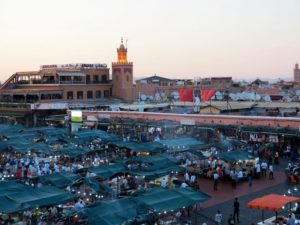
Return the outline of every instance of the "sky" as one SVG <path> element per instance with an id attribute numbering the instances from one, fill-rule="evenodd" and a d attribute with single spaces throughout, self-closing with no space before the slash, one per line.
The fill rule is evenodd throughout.
<path id="1" fill-rule="evenodd" d="M 0 0 L 0 80 L 3 81 L 17 71 L 38 70 L 40 65 L 47 64 L 82 63 L 106 63 L 110 68 L 112 63 L 117 58 L 116 49 L 119 45 L 121 37 L 128 38 L 128 59 L 134 63 L 134 77 L 140 77 L 151 76 L 155 74 L 171 78 L 186 78 L 195 79 L 214 76 L 231 76 L 237 80 L 259 78 L 273 80 L 280 78 L 291 79 L 295 63 L 300 61 L 300 0 L 294 0 L 150 0 L 33 0 Z"/>

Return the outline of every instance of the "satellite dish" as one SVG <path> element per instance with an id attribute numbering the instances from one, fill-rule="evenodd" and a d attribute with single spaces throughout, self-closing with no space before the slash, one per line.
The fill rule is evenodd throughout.
<path id="1" fill-rule="evenodd" d="M 145 101 L 147 98 L 147 96 L 143 94 L 142 93 L 141 97 L 140 97 L 142 101 Z"/>

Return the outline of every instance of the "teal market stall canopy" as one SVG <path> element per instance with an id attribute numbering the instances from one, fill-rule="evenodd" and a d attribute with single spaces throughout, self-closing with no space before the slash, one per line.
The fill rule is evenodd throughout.
<path id="1" fill-rule="evenodd" d="M 155 188 L 153 189 L 149 189 L 144 192 L 139 192 L 138 196 L 132 197 L 116 200 L 104 202 L 99 203 L 85 210 L 84 214 L 85 213 L 88 218 L 89 224 L 98 224 L 109 225 L 122 224 L 127 222 L 132 221 L 136 218 L 144 216 L 148 213 L 149 210 L 155 213 L 180 209 L 186 207 L 203 202 L 209 199 L 211 197 L 203 193 L 188 189 L 171 189 Z"/>
<path id="2" fill-rule="evenodd" d="M 194 191 L 190 189 L 184 189 L 182 188 L 176 189 L 154 188 L 141 194 L 134 200 L 140 205 L 146 205 L 148 209 L 157 212 L 169 211 L 179 209 L 199 203 L 208 200 L 210 196 L 202 192 Z"/>
<path id="3" fill-rule="evenodd" d="M 120 148 L 126 148 L 131 150 L 135 152 L 143 152 L 158 153 L 162 152 L 166 150 L 166 147 L 162 144 L 158 142 L 140 142 L 122 141 L 111 141 L 110 144 L 116 146 Z"/>
<path id="4" fill-rule="evenodd" d="M 62 172 L 58 173 L 54 173 L 49 175 L 41 176 L 39 177 L 42 184 L 54 186 L 58 188 L 64 188 L 70 185 L 71 185 L 80 178 L 80 176 L 71 172 Z"/>
<path id="5" fill-rule="evenodd" d="M 10 187 L 9 192 L 4 188 L 0 190 L 0 212 L 5 213 L 12 213 L 40 207 L 56 205 L 69 202 L 75 199 L 74 197 L 67 193 L 63 191 L 53 187 L 44 186 L 41 188 L 33 188 L 23 185 L 22 190 L 19 190 L 21 186 L 19 184 L 15 184 L 8 182 L 1 182 L 1 187 Z"/>
<path id="6" fill-rule="evenodd" d="M 227 162 L 235 162 L 241 160 L 249 160 L 254 159 L 253 155 L 252 155 L 246 151 L 241 151 L 241 150 L 239 151 L 231 151 L 219 153 L 216 156 L 216 158 L 221 159 Z"/>
<path id="7" fill-rule="evenodd" d="M 128 168 L 127 173 L 133 175 L 144 176 L 146 180 L 151 180 L 162 177 L 168 174 L 177 172 L 180 173 L 184 172 L 185 170 L 184 168 L 177 165 L 178 161 L 176 158 L 173 158 L 165 154 L 161 154 L 159 155 L 144 157 L 138 157 L 126 160 L 125 164 L 126 164 Z M 138 168 L 134 169 L 135 168 L 131 169 L 129 167 L 130 164 L 134 164 L 137 163 L 144 166 L 139 166 Z"/>
<path id="8" fill-rule="evenodd" d="M 126 171 L 126 169 L 124 165 L 120 163 L 116 163 L 114 164 L 101 166 L 88 168 L 88 171 L 95 174 L 99 177 L 105 180 L 106 179 L 108 179 L 118 174 Z"/>
<path id="9" fill-rule="evenodd" d="M 188 148 L 194 146 L 198 146 L 203 145 L 203 142 L 197 140 L 193 138 L 188 137 L 186 138 L 178 138 L 174 139 L 160 140 L 159 143 L 163 144 L 165 146 L 170 149 L 171 148 Z"/>

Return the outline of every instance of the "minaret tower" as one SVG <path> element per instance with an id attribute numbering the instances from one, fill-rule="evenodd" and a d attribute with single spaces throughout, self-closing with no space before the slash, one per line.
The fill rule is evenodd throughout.
<path id="1" fill-rule="evenodd" d="M 295 82 L 299 83 L 300 81 L 300 71 L 298 63 L 295 64 L 294 73 L 294 82 Z"/>
<path id="2" fill-rule="evenodd" d="M 123 42 L 123 38 L 121 38 L 121 43 L 119 48 L 117 48 L 118 59 L 117 62 L 113 62 L 112 65 L 112 77 L 113 87 L 112 94 L 114 97 L 122 99 L 128 101 L 132 101 L 133 99 L 133 63 L 127 61 L 127 39 L 126 42 L 126 46 L 124 46 Z"/>

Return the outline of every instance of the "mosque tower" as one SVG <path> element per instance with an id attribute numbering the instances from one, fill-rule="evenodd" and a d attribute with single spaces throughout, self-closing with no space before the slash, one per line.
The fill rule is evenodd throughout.
<path id="1" fill-rule="evenodd" d="M 133 64 L 132 62 L 128 62 L 127 57 L 127 42 L 126 40 L 126 45 L 125 47 L 123 43 L 123 39 L 122 37 L 120 46 L 117 50 L 118 58 L 117 62 L 113 62 L 112 65 L 112 76 L 113 88 L 112 92 L 114 97 L 128 101 L 132 101 L 133 99 Z"/>
<path id="2" fill-rule="evenodd" d="M 294 73 L 294 82 L 299 83 L 300 81 L 300 71 L 298 63 L 295 64 Z"/>

